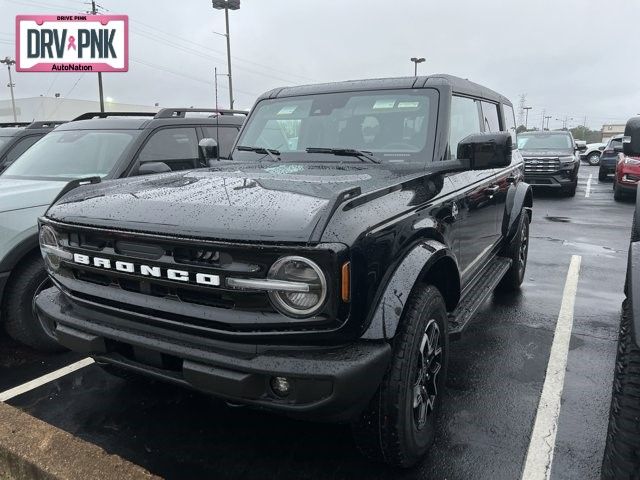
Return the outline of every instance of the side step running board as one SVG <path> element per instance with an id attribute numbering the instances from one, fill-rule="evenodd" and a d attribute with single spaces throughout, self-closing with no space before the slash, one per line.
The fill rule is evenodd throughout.
<path id="1" fill-rule="evenodd" d="M 459 338 L 464 330 L 479 308 L 485 301 L 493 291 L 510 267 L 512 262 L 511 258 L 495 257 L 476 278 L 474 282 L 456 308 L 449 316 L 449 339 L 454 340 Z"/>

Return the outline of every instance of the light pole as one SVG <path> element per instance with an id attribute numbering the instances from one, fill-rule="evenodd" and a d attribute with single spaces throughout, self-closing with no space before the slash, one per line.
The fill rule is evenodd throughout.
<path id="1" fill-rule="evenodd" d="M 528 122 L 528 112 L 533 108 L 529 106 L 527 107 L 522 107 L 525 112 L 525 130 L 527 130 Z"/>
<path id="2" fill-rule="evenodd" d="M 223 35 L 226 36 L 228 69 L 229 90 L 230 102 L 230 109 L 234 108 L 231 62 L 230 44 L 229 21 L 229 9 L 234 10 L 238 10 L 240 7 L 240 0 L 212 0 L 212 7 L 217 10 L 221 10 L 224 9 L 225 13 L 226 34 Z"/>
<path id="3" fill-rule="evenodd" d="M 0 60 L 0 63 L 3 63 L 7 65 L 9 77 L 9 82 L 8 86 L 10 87 L 13 114 L 14 122 L 17 122 L 16 108 L 15 104 L 14 91 L 13 89 L 14 85 L 12 81 L 11 70 L 11 65 L 15 65 L 15 60 L 10 58 L 7 56 L 4 60 Z"/>
<path id="4" fill-rule="evenodd" d="M 414 76 L 417 76 L 417 67 L 419 63 L 423 63 L 426 59 L 422 57 L 413 57 L 410 59 L 414 64 Z"/>

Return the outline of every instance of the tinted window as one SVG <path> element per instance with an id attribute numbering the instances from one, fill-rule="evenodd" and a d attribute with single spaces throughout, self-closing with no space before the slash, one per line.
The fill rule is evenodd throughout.
<path id="1" fill-rule="evenodd" d="M 221 158 L 229 158 L 233 143 L 238 133 L 238 129 L 234 127 L 203 127 L 204 135 L 206 137 L 215 139 L 218 144 L 218 150 Z"/>
<path id="2" fill-rule="evenodd" d="M 198 167 L 200 164 L 198 150 L 198 142 L 195 128 L 184 128 L 167 128 L 156 131 L 147 142 L 140 153 L 139 158 L 140 163 L 151 162 L 165 162 L 173 171 Z"/>
<path id="3" fill-rule="evenodd" d="M 517 143 L 516 132 L 516 126 L 513 108 L 509 105 L 503 104 L 504 117 L 505 125 L 505 130 L 511 134 L 514 147 Z"/>
<path id="4" fill-rule="evenodd" d="M 482 102 L 483 121 L 484 127 L 484 132 L 500 132 L 500 127 L 499 118 L 498 105 L 491 103 L 486 102 Z"/>
<path id="5" fill-rule="evenodd" d="M 76 131 L 55 131 L 48 134 L 26 151 L 2 173 L 7 176 L 78 178 L 92 176 L 106 177 L 113 169 L 125 150 L 139 134 L 139 131 L 121 130 L 80 130 Z"/>
<path id="6" fill-rule="evenodd" d="M 478 102 L 472 99 L 461 97 L 453 96 L 451 102 L 450 141 L 449 139 L 450 149 L 450 157 L 455 160 L 457 153 L 457 147 L 459 142 L 470 134 L 478 133 L 481 131 L 478 107 Z"/>
<path id="7" fill-rule="evenodd" d="M 606 148 L 606 150 L 610 150 L 613 151 L 616 147 L 621 148 L 622 148 L 622 139 L 611 139 L 609 143 Z"/>
<path id="8" fill-rule="evenodd" d="M 14 161 L 40 139 L 44 135 L 35 135 L 31 136 L 25 137 L 18 141 L 11 149 L 6 156 L 5 160 L 7 165 L 14 162 Z"/>

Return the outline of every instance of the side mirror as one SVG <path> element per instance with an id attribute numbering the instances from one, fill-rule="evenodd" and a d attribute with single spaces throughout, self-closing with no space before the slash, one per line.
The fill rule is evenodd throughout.
<path id="1" fill-rule="evenodd" d="M 462 161 L 468 162 L 468 168 L 472 170 L 478 170 L 498 168 L 508 166 L 511 162 L 513 142 L 511 135 L 507 132 L 498 132 L 494 133 L 487 133 L 473 134 L 466 137 L 458 144 L 457 154 L 457 158 Z"/>
<path id="2" fill-rule="evenodd" d="M 216 141 L 212 138 L 204 138 L 199 141 L 199 147 L 206 162 L 207 161 L 213 159 L 218 159 L 218 145 Z"/>
<path id="3" fill-rule="evenodd" d="M 167 164 L 163 162 L 145 162 L 140 165 L 137 172 L 138 175 L 142 175 L 162 173 L 171 172 L 171 168 Z"/>
<path id="4" fill-rule="evenodd" d="M 622 146 L 624 154 L 630 156 L 640 156 L 640 117 L 633 117 L 627 121 L 622 142 Z"/>

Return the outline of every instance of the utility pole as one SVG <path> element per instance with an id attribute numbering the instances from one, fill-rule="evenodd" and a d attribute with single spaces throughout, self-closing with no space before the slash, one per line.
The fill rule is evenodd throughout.
<path id="1" fill-rule="evenodd" d="M 422 57 L 413 57 L 410 59 L 414 64 L 414 76 L 418 77 L 417 76 L 417 67 L 419 63 L 421 63 L 425 62 L 426 59 Z"/>
<path id="2" fill-rule="evenodd" d="M 550 118 L 553 118 L 550 116 L 546 116 L 544 117 L 546 120 L 546 130 L 549 130 L 549 122 Z"/>
<path id="3" fill-rule="evenodd" d="M 546 112 L 543 108 L 542 115 L 542 123 L 541 130 L 544 131 L 545 118 L 545 114 Z"/>
<path id="4" fill-rule="evenodd" d="M 8 86 L 10 87 L 12 106 L 13 116 L 14 122 L 17 122 L 17 118 L 15 102 L 14 91 L 13 89 L 14 85 L 12 81 L 11 70 L 11 65 L 14 65 L 16 63 L 14 59 L 12 59 L 7 56 L 4 60 L 0 60 L 0 63 L 3 63 L 7 65 L 9 77 L 9 82 Z"/>
<path id="5" fill-rule="evenodd" d="M 212 7 L 215 9 L 220 10 L 224 9 L 225 13 L 225 17 L 226 33 L 224 34 L 215 33 L 226 37 L 227 50 L 228 76 L 229 87 L 230 109 L 234 108 L 233 88 L 232 77 L 230 42 L 229 21 L 229 9 L 234 10 L 238 10 L 240 7 L 240 0 L 212 0 Z"/>
<path id="6" fill-rule="evenodd" d="M 525 113 L 525 130 L 527 129 L 528 123 L 528 112 L 533 108 L 529 106 L 523 106 L 522 108 Z"/>
<path id="7" fill-rule="evenodd" d="M 217 109 L 219 108 L 218 103 L 218 80 L 217 67 L 214 67 L 214 75 L 215 95 L 215 108 Z"/>
<path id="8" fill-rule="evenodd" d="M 519 100 L 518 115 L 518 119 L 519 125 L 523 125 L 525 121 L 525 113 L 524 108 L 526 104 L 526 95 L 524 92 L 522 95 L 521 93 Z"/>
<path id="9" fill-rule="evenodd" d="M 104 112 L 104 106 L 103 89 L 102 76 L 102 72 L 98 72 L 98 78 L 99 94 L 100 108 L 100 112 Z M 94 15 L 98 14 L 97 13 L 96 5 L 95 0 L 91 0 L 92 9 L 91 13 Z"/>

